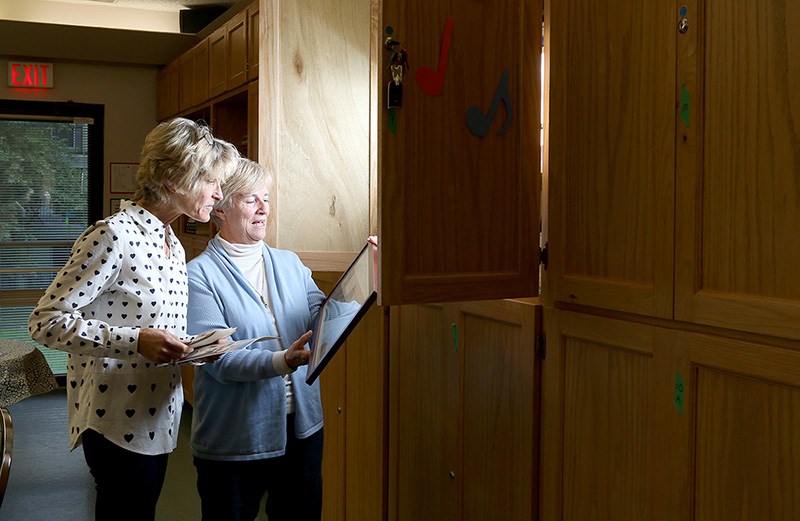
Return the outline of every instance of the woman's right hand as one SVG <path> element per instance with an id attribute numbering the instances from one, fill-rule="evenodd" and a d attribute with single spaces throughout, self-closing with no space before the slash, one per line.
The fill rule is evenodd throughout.
<path id="1" fill-rule="evenodd" d="M 142 328 L 139 333 L 138 348 L 138 352 L 144 357 L 158 364 L 171 362 L 179 359 L 192 351 L 184 342 L 166 330 L 151 328 Z"/>
<path id="2" fill-rule="evenodd" d="M 308 343 L 312 336 L 312 331 L 308 331 L 294 342 L 286 352 L 285 355 L 285 359 L 288 366 L 293 370 L 297 369 L 299 366 L 308 364 L 311 356 L 311 350 L 305 349 L 305 345 Z"/>

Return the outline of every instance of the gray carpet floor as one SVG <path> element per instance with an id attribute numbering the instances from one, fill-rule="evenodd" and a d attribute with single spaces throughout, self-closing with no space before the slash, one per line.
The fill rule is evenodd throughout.
<path id="1" fill-rule="evenodd" d="M 7 407 L 12 416 L 14 435 L 11 474 L 3 503 L 0 509 L 0 521 L 91 521 L 94 517 L 94 484 L 80 448 L 70 453 L 68 445 L 66 390 L 60 389 L 48 394 L 29 398 Z M 192 464 L 189 443 L 191 409 L 186 408 L 182 416 L 179 448 L 171 454 L 164 488 L 159 501 L 157 521 L 199 521 L 200 502 L 195 486 L 195 471 Z"/>

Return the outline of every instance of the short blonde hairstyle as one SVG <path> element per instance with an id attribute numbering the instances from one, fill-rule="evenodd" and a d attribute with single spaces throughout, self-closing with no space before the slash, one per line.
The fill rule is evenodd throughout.
<path id="1" fill-rule="evenodd" d="M 170 202 L 170 187 L 175 191 L 186 194 L 199 194 L 202 181 L 217 180 L 223 183 L 236 168 L 240 155 L 234 145 L 213 136 L 210 129 L 204 124 L 194 122 L 185 118 L 175 118 L 157 125 L 146 137 L 142 150 L 136 180 L 137 185 L 135 199 L 148 203 L 165 204 Z"/>
<path id="2" fill-rule="evenodd" d="M 258 163 L 249 159 L 242 157 L 239 160 L 234 172 L 230 175 L 222 186 L 223 199 L 215 205 L 215 209 L 229 210 L 233 206 L 235 197 L 252 194 L 261 187 L 266 185 L 268 190 L 272 189 L 273 178 L 270 172 Z M 222 222 L 216 214 L 212 211 L 211 219 L 217 226 L 221 226 Z"/>

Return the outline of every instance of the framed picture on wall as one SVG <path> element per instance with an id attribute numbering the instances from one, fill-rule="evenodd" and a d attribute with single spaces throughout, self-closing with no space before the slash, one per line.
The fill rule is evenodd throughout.
<path id="1" fill-rule="evenodd" d="M 120 198 L 112 198 L 108 201 L 110 201 L 109 208 L 109 214 L 113 214 L 119 211 L 120 209 L 121 201 L 124 199 Z"/>
<path id="2" fill-rule="evenodd" d="M 135 184 L 136 174 L 138 167 L 138 163 L 133 163 L 111 162 L 109 168 L 109 191 L 113 194 L 132 194 L 135 190 Z"/>

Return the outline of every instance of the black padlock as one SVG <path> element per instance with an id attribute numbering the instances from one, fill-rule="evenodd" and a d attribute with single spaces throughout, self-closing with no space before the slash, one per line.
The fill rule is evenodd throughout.
<path id="1" fill-rule="evenodd" d="M 389 81 L 387 89 L 387 109 L 397 109 L 401 108 L 402 104 L 403 94 L 403 84 L 393 81 Z"/>

